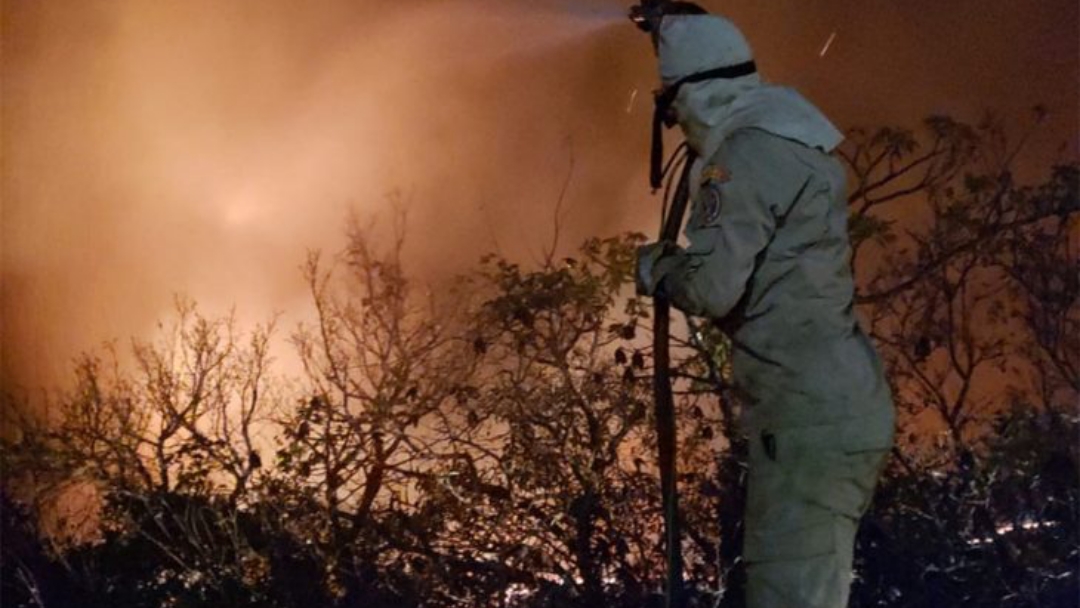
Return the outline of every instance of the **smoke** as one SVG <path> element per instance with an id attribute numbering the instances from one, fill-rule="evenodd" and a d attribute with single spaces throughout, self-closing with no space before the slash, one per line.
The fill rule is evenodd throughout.
<path id="1" fill-rule="evenodd" d="M 622 118 L 626 94 L 648 82 L 647 50 L 612 3 L 417 2 L 413 3 L 252 3 L 127 1 L 108 3 L 5 3 L 5 87 L 3 336 L 5 385 L 15 377 L 32 385 L 57 379 L 69 366 L 71 356 L 111 336 L 146 335 L 171 306 L 173 292 L 187 293 L 215 313 L 235 304 L 244 319 L 264 318 L 277 309 L 300 315 L 309 308 L 297 268 L 308 248 L 340 248 L 347 213 L 387 216 L 387 195 L 397 190 L 407 213 L 411 260 L 422 275 L 461 271 L 484 250 L 500 246 L 510 255 L 529 255 L 550 241 L 553 207 L 573 153 L 576 165 L 571 197 L 598 187 L 607 193 L 607 210 L 636 190 L 641 133 Z M 568 242 L 598 228 L 594 214 L 569 211 L 567 222 L 592 222 L 567 232 Z M 633 151 L 625 167 L 605 173 L 592 166 L 616 150 Z"/>
<path id="2" fill-rule="evenodd" d="M 468 268 L 481 252 L 496 249 L 516 258 L 536 257 L 551 242 L 556 199 L 569 176 L 560 232 L 564 251 L 588 235 L 655 230 L 655 200 L 648 196 L 645 177 L 650 95 L 655 79 L 650 45 L 623 17 L 625 5 L 614 1 L 419 0 L 394 3 L 347 0 L 254 2 L 121 0 L 95 2 L 4 2 L 2 152 L 3 255 L 0 335 L 3 386 L 52 384 L 64 378 L 73 355 L 111 337 L 148 334 L 170 308 L 174 292 L 187 293 L 211 313 L 234 306 L 245 322 L 285 311 L 284 326 L 311 313 L 298 268 L 308 248 L 339 249 L 348 213 L 388 218 L 388 196 L 396 191 L 408 213 L 409 263 L 422 278 L 438 277 Z M 810 10 L 798 3 L 724 5 L 748 34 L 767 77 L 798 86 L 841 125 L 910 122 L 931 111 L 950 111 L 964 117 L 988 107 L 1011 112 L 1038 102 L 1073 104 L 1076 90 L 1074 48 L 1076 6 L 1064 1 L 992 9 L 993 22 L 977 18 L 986 3 L 966 1 L 926 9 L 845 1 Z M 949 31 L 967 46 L 982 45 L 981 54 L 946 53 Z M 837 33 L 826 57 L 819 52 L 832 31 Z M 1030 67 L 1038 58 L 1051 62 L 1044 72 Z M 1061 130 L 1076 133 L 1074 117 Z"/>

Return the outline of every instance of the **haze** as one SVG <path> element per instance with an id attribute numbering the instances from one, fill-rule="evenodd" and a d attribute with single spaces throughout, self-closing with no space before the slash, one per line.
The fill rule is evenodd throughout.
<path id="1" fill-rule="evenodd" d="M 560 243 L 568 250 L 586 236 L 630 230 L 654 233 L 657 210 L 646 186 L 650 91 L 656 84 L 648 42 L 622 18 L 623 3 L 507 0 L 380 2 L 352 0 L 246 2 L 129 0 L 36 2 L 4 0 L 2 18 L 2 264 L 0 304 L 0 376 L 5 386 L 37 387 L 63 381 L 73 356 L 107 339 L 149 334 L 179 291 L 192 297 L 209 313 L 235 307 L 244 323 L 283 311 L 285 327 L 311 313 L 298 268 L 307 249 L 339 249 L 348 214 L 389 216 L 387 200 L 397 197 L 408 211 L 409 261 L 416 274 L 428 280 L 462 271 L 489 249 L 527 261 L 550 243 L 556 198 L 569 176 Z M 1030 106 L 1045 103 L 1053 114 L 1027 163 L 1034 168 L 1077 155 L 1078 6 L 1075 1 L 829 2 L 703 2 L 709 9 L 723 9 L 747 32 L 766 78 L 799 87 L 841 126 L 914 123 L 927 113 L 944 112 L 972 122 L 990 109 L 1022 123 Z"/>

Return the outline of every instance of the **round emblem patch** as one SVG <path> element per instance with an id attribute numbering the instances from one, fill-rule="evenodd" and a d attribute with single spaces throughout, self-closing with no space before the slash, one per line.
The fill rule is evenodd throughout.
<path id="1" fill-rule="evenodd" d="M 719 219 L 722 205 L 720 188 L 718 184 L 710 182 L 702 189 L 702 222 L 707 225 L 715 223 Z"/>

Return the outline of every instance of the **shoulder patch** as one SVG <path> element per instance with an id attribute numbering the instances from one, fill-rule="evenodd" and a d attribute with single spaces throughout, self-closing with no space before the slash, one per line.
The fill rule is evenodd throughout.
<path id="1" fill-rule="evenodd" d="M 704 225 L 713 225 L 719 218 L 721 213 L 722 203 L 721 193 L 718 182 L 714 180 L 710 180 L 704 184 L 701 190 L 701 220 Z"/>
<path id="2" fill-rule="evenodd" d="M 710 182 L 719 183 L 724 183 L 731 180 L 730 172 L 726 169 L 718 165 L 707 165 L 703 170 L 701 176 L 700 185 L 705 188 Z"/>
<path id="3" fill-rule="evenodd" d="M 700 222 L 704 225 L 712 225 L 720 218 L 722 205 L 722 195 L 720 185 L 731 180 L 731 173 L 725 168 L 715 164 L 709 164 L 702 170 L 699 187 L 700 209 Z"/>

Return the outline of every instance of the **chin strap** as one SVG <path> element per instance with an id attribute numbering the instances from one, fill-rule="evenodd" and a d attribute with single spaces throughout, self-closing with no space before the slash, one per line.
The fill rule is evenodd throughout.
<path id="1" fill-rule="evenodd" d="M 670 109 L 683 85 L 715 79 L 732 79 L 756 73 L 756 65 L 752 60 L 744 63 L 709 70 L 692 74 L 681 79 L 657 93 L 654 99 L 654 111 L 652 129 L 652 138 L 650 162 L 650 185 L 654 192 L 661 187 L 666 173 L 663 164 L 663 130 L 665 126 L 671 126 L 675 123 L 668 118 Z"/>

